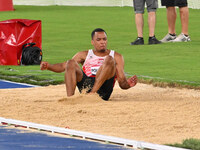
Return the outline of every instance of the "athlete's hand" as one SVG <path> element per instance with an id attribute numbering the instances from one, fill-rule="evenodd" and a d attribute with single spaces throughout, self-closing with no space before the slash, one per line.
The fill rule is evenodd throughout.
<path id="1" fill-rule="evenodd" d="M 41 70 L 47 70 L 49 65 L 49 63 L 47 62 L 41 62 L 40 67 Z"/>
<path id="2" fill-rule="evenodd" d="M 127 80 L 128 83 L 130 87 L 132 87 L 136 85 L 137 83 L 137 76 L 135 75 L 133 76 Z"/>

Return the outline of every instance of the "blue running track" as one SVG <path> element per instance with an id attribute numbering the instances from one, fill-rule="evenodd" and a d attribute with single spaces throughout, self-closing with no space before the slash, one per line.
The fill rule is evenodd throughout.
<path id="1" fill-rule="evenodd" d="M 23 130 L 8 128 L 4 126 L 0 126 L 0 150 L 127 150 L 127 149 L 121 146 L 116 145 L 102 144 L 100 143 L 83 140 L 81 140 L 70 138 L 59 137 L 48 135 L 44 133 L 32 132 L 27 132 L 27 130 Z"/>
<path id="2" fill-rule="evenodd" d="M 24 84 L 13 82 L 2 80 L 0 80 L 0 89 L 4 89 L 15 88 L 24 88 L 35 87 L 32 85 Z"/>

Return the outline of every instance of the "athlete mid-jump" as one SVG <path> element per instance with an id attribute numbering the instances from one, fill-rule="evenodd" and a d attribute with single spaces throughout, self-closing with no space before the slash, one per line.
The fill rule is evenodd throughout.
<path id="1" fill-rule="evenodd" d="M 132 76 L 131 78 L 127 79 L 124 72 L 124 60 L 122 55 L 118 53 L 113 50 L 107 50 L 107 34 L 102 28 L 98 28 L 93 31 L 91 35 L 92 38 L 91 42 L 94 47 L 94 49 L 79 52 L 73 56 L 73 58 L 65 62 L 56 64 L 50 64 L 47 62 L 41 62 L 40 66 L 41 70 L 49 70 L 55 72 L 65 72 L 65 82 L 66 86 L 67 96 L 73 96 L 77 85 L 80 92 L 84 89 L 86 89 L 88 93 L 98 93 L 103 100 L 108 100 L 113 90 L 116 78 L 118 82 L 121 89 L 129 89 L 137 84 L 137 79 L 136 75 Z M 79 65 L 82 64 L 82 70 Z"/>

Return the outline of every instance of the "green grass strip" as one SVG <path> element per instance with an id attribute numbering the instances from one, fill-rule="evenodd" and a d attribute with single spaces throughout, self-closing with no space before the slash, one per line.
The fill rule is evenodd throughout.
<path id="1" fill-rule="evenodd" d="M 132 75 L 137 74 L 140 82 L 149 83 L 153 83 L 159 86 L 161 81 L 164 85 L 171 86 L 180 86 L 199 89 L 200 85 L 200 54 L 199 50 L 200 44 L 200 32 L 199 28 L 200 20 L 200 10 L 190 9 L 189 33 L 192 41 L 187 43 L 169 43 L 157 45 L 147 45 L 148 38 L 148 34 L 147 11 L 144 15 L 144 34 L 145 46 L 131 46 L 130 42 L 136 39 L 137 33 L 134 20 L 134 11 L 132 7 L 90 7 L 56 6 L 14 6 L 16 11 L 6 12 L 1 12 L 1 20 L 16 19 L 16 18 L 27 19 L 42 20 L 42 40 L 43 60 L 52 63 L 57 63 L 65 61 L 71 58 L 76 52 L 92 48 L 90 34 L 93 29 L 99 27 L 103 28 L 107 31 L 108 37 L 108 48 L 113 49 L 120 53 L 124 56 L 125 64 L 125 71 Z M 0 66 L 0 73 L 5 75 L 34 76 L 43 80 L 53 80 L 59 83 L 64 81 L 64 74 L 58 74 L 47 71 L 40 71 L 38 66 Z M 158 39 L 162 39 L 167 33 L 167 28 L 166 9 L 158 9 L 157 14 L 157 21 L 155 34 Z M 180 34 L 181 30 L 179 11 L 177 15 L 176 30 L 177 34 Z M 16 71 L 10 71 L 8 70 L 18 70 Z M 10 80 L 9 77 L 6 79 Z"/>
<path id="2" fill-rule="evenodd" d="M 168 144 L 166 145 L 171 146 L 177 147 L 184 148 L 185 148 L 193 150 L 200 150 L 200 140 L 199 139 L 195 139 L 191 138 L 192 139 L 187 139 L 182 142 L 182 143 Z"/>

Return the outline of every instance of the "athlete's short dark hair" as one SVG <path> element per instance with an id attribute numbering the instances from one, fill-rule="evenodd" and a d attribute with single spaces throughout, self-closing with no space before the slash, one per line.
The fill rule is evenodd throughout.
<path id="1" fill-rule="evenodd" d="M 105 32 L 106 31 L 101 28 L 97 28 L 93 30 L 91 34 L 91 38 L 93 39 L 95 32 L 104 32 L 107 36 L 107 33 Z"/>

